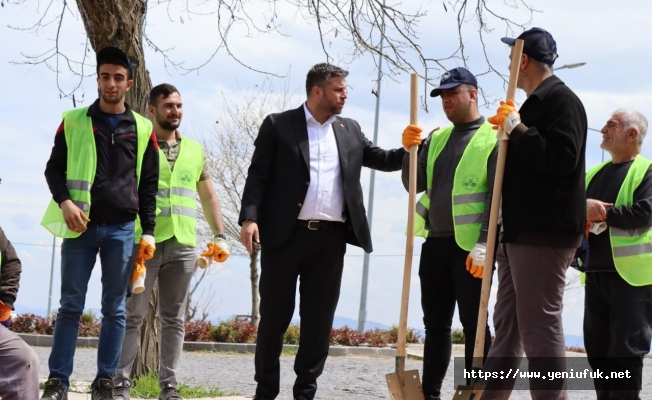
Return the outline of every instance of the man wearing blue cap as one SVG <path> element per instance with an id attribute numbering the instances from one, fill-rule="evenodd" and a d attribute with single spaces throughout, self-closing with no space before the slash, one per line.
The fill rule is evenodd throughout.
<path id="1" fill-rule="evenodd" d="M 89 282 L 98 254 L 102 270 L 102 284 L 101 303 L 102 323 L 97 352 L 97 374 L 92 383 L 92 400 L 113 400 L 113 375 L 118 363 L 125 333 L 125 299 L 130 278 L 131 264 L 137 215 L 143 232 L 140 247 L 151 257 L 154 251 L 154 233 L 159 171 L 158 146 L 150 121 L 132 110 L 124 99 L 133 84 L 131 62 L 123 51 L 114 47 L 106 47 L 97 52 L 97 80 L 100 97 L 90 106 L 67 111 L 55 136 L 53 149 L 45 171 L 46 180 L 53 196 L 41 224 L 54 235 L 63 238 L 61 253 L 61 295 L 49 361 L 49 377 L 44 386 L 43 400 L 65 400 L 70 383 L 80 318 L 83 311 Z"/>
<path id="2" fill-rule="evenodd" d="M 553 75 L 553 65 L 557 57 L 556 43 L 551 34 L 540 28 L 533 28 L 518 36 L 525 42 L 521 59 L 513 59 L 513 47 L 510 56 L 511 63 L 519 63 L 518 87 L 526 92 L 527 98 L 518 112 L 513 102 L 501 103 L 496 115 L 488 119 L 492 124 L 503 127 L 509 141 L 502 193 L 502 233 L 497 255 L 499 284 L 494 315 L 495 339 L 484 367 L 485 373 L 517 370 L 523 352 L 527 356 L 529 372 L 566 372 L 564 335 L 562 323 L 562 304 L 567 269 L 585 231 L 586 201 L 584 181 L 587 122 L 585 110 L 580 100 L 560 79 Z M 532 399 L 567 399 L 565 379 L 529 381 Z M 508 399 L 515 383 L 513 379 L 488 380 L 483 399 Z M 503 43 L 513 46 L 516 39 L 503 37 Z"/>
<path id="3" fill-rule="evenodd" d="M 496 159 L 496 137 L 491 125 L 478 112 L 478 94 L 476 78 L 466 69 L 459 67 L 446 72 L 441 78 L 440 86 L 431 91 L 432 98 L 440 96 L 445 116 L 454 124 L 446 128 L 436 130 L 419 148 L 417 176 L 417 192 L 425 192 L 418 201 L 415 219 L 415 234 L 426 239 L 422 247 L 419 271 L 421 286 L 421 301 L 424 314 L 425 336 L 423 367 L 423 392 L 427 399 L 439 399 L 441 388 L 451 357 L 451 327 L 456 302 L 465 336 L 465 366 L 471 371 L 482 281 L 483 268 L 466 262 L 473 247 L 485 248 L 489 213 Z M 403 138 L 420 138 L 422 128 L 410 124 L 404 131 Z M 403 186 L 408 190 L 409 172 L 409 152 L 403 158 Z M 491 344 L 491 336 L 487 325 L 485 335 L 485 356 Z"/>

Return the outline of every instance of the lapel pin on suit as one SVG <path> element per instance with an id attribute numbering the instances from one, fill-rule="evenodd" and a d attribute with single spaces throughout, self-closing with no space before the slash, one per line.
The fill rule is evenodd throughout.
<path id="1" fill-rule="evenodd" d="M 342 123 L 340 123 L 341 128 L 344 128 L 344 124 Z"/>

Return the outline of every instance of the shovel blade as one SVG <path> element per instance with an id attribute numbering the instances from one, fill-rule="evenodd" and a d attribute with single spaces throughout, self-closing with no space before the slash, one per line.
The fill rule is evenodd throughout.
<path id="1" fill-rule="evenodd" d="M 420 380 L 419 371 L 417 370 L 404 371 L 403 377 L 403 381 L 401 381 L 399 374 L 395 373 L 386 374 L 386 379 L 391 398 L 393 400 L 425 400 Z"/>
<path id="2" fill-rule="evenodd" d="M 479 382 L 472 385 L 459 385 L 457 388 L 453 397 L 453 400 L 480 400 L 483 393 L 485 387 L 484 383 Z"/>

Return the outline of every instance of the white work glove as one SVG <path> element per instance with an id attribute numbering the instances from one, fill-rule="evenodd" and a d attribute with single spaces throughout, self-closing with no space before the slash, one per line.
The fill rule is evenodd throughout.
<path id="1" fill-rule="evenodd" d="M 149 245 L 153 247 L 152 248 L 156 249 L 155 243 L 155 239 L 153 235 L 148 234 L 144 234 L 140 237 Z"/>
<path id="2" fill-rule="evenodd" d="M 521 123 L 521 120 L 518 113 L 514 111 L 511 111 L 506 117 L 504 121 L 503 127 L 505 132 L 509 135 L 513 130 L 515 127 Z"/>
<path id="3" fill-rule="evenodd" d="M 474 264 L 483 266 L 485 265 L 486 245 L 485 243 L 477 243 L 472 250 L 471 249 L 470 255 L 473 259 Z"/>
<path id="4" fill-rule="evenodd" d="M 477 243 L 468 255 L 466 263 L 466 269 L 470 274 L 476 278 L 482 278 L 484 273 L 484 269 L 486 250 L 486 244 L 482 243 Z"/>
<path id="5" fill-rule="evenodd" d="M 221 238 L 217 238 L 216 237 L 215 242 L 217 246 L 221 251 L 222 252 L 217 255 L 218 259 L 215 260 L 218 262 L 224 262 L 230 255 L 229 247 L 227 241 Z"/>
<path id="6" fill-rule="evenodd" d="M 590 227 L 589 232 L 590 232 L 596 235 L 600 234 L 606 230 L 608 226 L 606 222 L 602 221 L 603 222 L 593 222 Z"/>

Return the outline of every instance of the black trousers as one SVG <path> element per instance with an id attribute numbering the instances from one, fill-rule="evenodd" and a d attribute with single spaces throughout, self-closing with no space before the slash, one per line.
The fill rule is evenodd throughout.
<path id="1" fill-rule="evenodd" d="M 622 279 L 618 272 L 590 272 L 586 275 L 585 298 L 585 309 L 583 326 L 584 340 L 588 361 L 594 372 L 598 369 L 608 375 L 612 372 L 630 371 L 631 379 L 593 379 L 598 400 L 615 399 L 640 399 L 640 390 L 642 382 L 643 357 L 649 353 L 652 337 L 652 285 L 637 287 L 632 286 Z"/>
<path id="2" fill-rule="evenodd" d="M 458 246 L 454 237 L 445 238 L 428 237 L 422 247 L 419 272 L 421 283 L 421 302 L 424 315 L 425 334 L 422 387 L 425 396 L 439 396 L 443 380 L 450 362 L 452 349 L 451 338 L 451 329 L 456 301 L 459 309 L 459 316 L 465 336 L 465 366 L 470 372 L 472 364 L 482 283 L 482 279 L 474 278 L 466 269 L 466 259 L 469 253 Z M 491 344 L 491 335 L 487 324 L 485 335 L 484 357 L 486 357 Z"/>
<path id="3" fill-rule="evenodd" d="M 299 277 L 300 315 L 300 341 L 294 367 L 297 376 L 293 389 L 294 398 L 301 395 L 313 400 L 317 389 L 317 379 L 322 373 L 329 349 L 330 335 L 335 312 L 339 297 L 346 246 L 346 229 L 342 223 L 322 230 L 310 230 L 305 227 L 296 227 L 285 244 L 277 249 L 262 248 L 261 263 L 260 294 L 261 298 L 260 309 L 261 319 L 259 323 L 255 360 L 256 397 L 275 399 L 279 392 L 280 378 L 280 368 L 279 359 L 282 349 L 284 335 L 290 323 L 295 307 L 295 298 L 297 282 Z"/>

